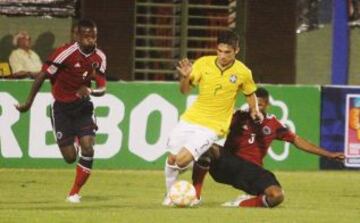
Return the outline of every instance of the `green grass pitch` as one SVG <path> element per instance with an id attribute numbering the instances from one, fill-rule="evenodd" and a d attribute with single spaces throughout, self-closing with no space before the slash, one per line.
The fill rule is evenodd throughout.
<path id="1" fill-rule="evenodd" d="M 286 197 L 284 203 L 278 207 L 272 209 L 256 208 L 222 208 L 220 204 L 240 194 L 240 192 L 228 186 L 217 184 L 207 175 L 203 196 L 204 203 L 198 208 L 169 208 L 160 206 L 164 191 L 163 175 L 162 171 L 118 170 L 94 170 L 91 177 L 82 192 L 82 204 L 70 204 L 65 202 L 65 197 L 72 183 L 74 175 L 74 170 L 48 170 L 0 169 L 0 222 L 5 223 L 19 222 L 23 223 L 40 222 L 52 223 L 59 222 L 104 222 L 108 223 L 113 222 L 154 222 L 158 223 L 165 222 L 226 222 L 274 222 L 278 223 L 303 222 L 358 222 L 360 218 L 360 175 L 358 171 L 347 171 L 279 172 L 275 173 L 284 187 Z M 181 176 L 182 179 L 190 179 L 189 172 Z"/>

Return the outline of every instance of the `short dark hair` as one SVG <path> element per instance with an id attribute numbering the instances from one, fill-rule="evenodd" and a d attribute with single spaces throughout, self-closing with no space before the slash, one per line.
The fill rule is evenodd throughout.
<path id="1" fill-rule="evenodd" d="M 269 100 L 269 93 L 265 88 L 261 87 L 259 87 L 255 92 L 255 93 L 258 98 L 262 98 L 268 100 Z"/>
<path id="2" fill-rule="evenodd" d="M 239 47 L 239 36 L 234 32 L 230 30 L 225 30 L 227 31 L 221 31 L 218 36 L 217 40 L 217 44 L 221 44 L 221 43 L 230 45 L 231 46 L 235 49 Z"/>
<path id="3" fill-rule="evenodd" d="M 82 28 L 97 28 L 96 24 L 93 20 L 89 19 L 81 19 L 77 24 L 77 25 L 79 29 Z"/>

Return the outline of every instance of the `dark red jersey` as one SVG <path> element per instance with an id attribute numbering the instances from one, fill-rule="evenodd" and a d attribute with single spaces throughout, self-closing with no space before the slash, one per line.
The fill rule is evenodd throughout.
<path id="1" fill-rule="evenodd" d="M 104 87 L 106 84 L 105 74 L 106 66 L 106 56 L 102 51 L 96 48 L 92 53 L 86 54 L 81 51 L 77 42 L 65 45 L 56 49 L 43 66 L 42 70 L 48 74 L 52 84 L 52 93 L 55 99 L 55 100 L 63 102 L 71 102 L 79 99 L 76 95 L 77 90 L 83 85 L 90 87 L 92 80 L 96 81 L 97 87 Z"/>
<path id="2" fill-rule="evenodd" d="M 251 118 L 249 112 L 237 111 L 233 116 L 232 123 L 230 128 L 230 132 L 225 143 L 225 149 L 231 150 L 233 154 L 258 165 L 261 166 L 263 165 L 263 159 L 267 153 L 268 149 L 270 145 L 274 139 L 290 142 L 294 142 L 295 138 L 295 134 L 277 120 L 275 116 L 271 115 L 266 115 L 266 116 L 261 124 L 256 124 Z"/>

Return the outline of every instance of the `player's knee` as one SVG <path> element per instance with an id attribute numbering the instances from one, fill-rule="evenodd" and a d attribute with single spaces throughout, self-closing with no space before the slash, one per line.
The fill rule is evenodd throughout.
<path id="1" fill-rule="evenodd" d="M 189 157 L 185 156 L 177 156 L 175 162 L 176 166 L 178 166 L 180 168 L 184 168 L 188 166 L 192 160 L 193 159 L 189 159 Z"/>
<path id="2" fill-rule="evenodd" d="M 187 159 L 176 158 L 175 164 L 180 168 L 184 168 L 187 167 L 190 162 L 191 161 L 185 160 Z"/>
<path id="3" fill-rule="evenodd" d="M 63 159 L 67 162 L 65 163 L 71 164 L 75 162 L 77 158 L 76 155 L 67 155 L 63 157 L 65 158 Z"/>
<path id="4" fill-rule="evenodd" d="M 192 154 L 185 149 L 181 150 L 176 156 L 175 163 L 178 167 L 183 168 L 187 167 L 192 161 L 193 159 Z"/>
<path id="5" fill-rule="evenodd" d="M 281 190 L 280 192 L 275 192 L 273 195 L 274 206 L 276 206 L 282 203 L 283 202 L 285 197 L 284 198 L 284 194 Z"/>
<path id="6" fill-rule="evenodd" d="M 209 155 L 206 153 L 202 155 L 196 162 L 197 165 L 203 168 L 204 168 L 208 169 L 210 166 L 211 159 Z"/>
<path id="7" fill-rule="evenodd" d="M 282 203 L 283 202 L 285 197 L 284 194 L 283 190 L 279 187 L 275 187 L 267 191 L 266 195 L 268 203 L 268 204 L 270 207 L 274 207 Z"/>
<path id="8" fill-rule="evenodd" d="M 80 138 L 81 154 L 83 156 L 89 157 L 93 157 L 94 155 L 94 151 L 93 147 L 95 142 L 95 140 L 93 136 L 84 136 Z"/>
<path id="9" fill-rule="evenodd" d="M 64 159 L 66 162 L 67 163 L 71 164 L 75 162 L 77 158 L 77 154 L 76 150 L 73 145 L 67 145 L 69 146 L 64 146 L 60 147 L 60 149 Z"/>
<path id="10" fill-rule="evenodd" d="M 86 146 L 82 147 L 81 151 L 81 155 L 87 157 L 93 157 L 94 155 L 94 151 L 93 146 L 89 145 L 90 146 Z"/>
<path id="11" fill-rule="evenodd" d="M 167 158 L 167 161 L 166 161 L 168 165 L 172 165 L 171 166 L 175 165 L 176 161 L 176 156 L 172 154 L 169 154 Z"/>

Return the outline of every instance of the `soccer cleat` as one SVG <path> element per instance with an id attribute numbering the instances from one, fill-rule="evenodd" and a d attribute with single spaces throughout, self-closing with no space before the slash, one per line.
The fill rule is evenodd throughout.
<path id="1" fill-rule="evenodd" d="M 201 198 L 199 199 L 195 198 L 190 204 L 190 207 L 196 207 L 202 204 L 202 199 Z"/>
<path id="2" fill-rule="evenodd" d="M 169 206 L 170 207 L 175 205 L 172 201 L 168 195 L 169 194 L 165 194 L 164 198 L 162 202 L 162 205 L 165 206 Z"/>
<path id="3" fill-rule="evenodd" d="M 254 196 L 249 195 L 245 194 L 243 195 L 241 195 L 234 199 L 229 201 L 222 204 L 221 205 L 221 206 L 226 207 L 239 207 L 241 202 L 245 200 L 247 200 L 254 197 Z"/>
<path id="4" fill-rule="evenodd" d="M 66 199 L 67 202 L 72 203 L 80 203 L 81 196 L 77 194 L 72 194 L 74 195 L 69 195 Z"/>

